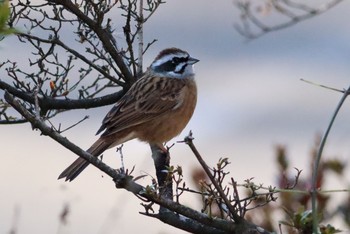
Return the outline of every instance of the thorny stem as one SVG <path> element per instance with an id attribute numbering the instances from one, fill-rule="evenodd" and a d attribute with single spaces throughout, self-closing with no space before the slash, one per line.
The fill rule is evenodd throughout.
<path id="1" fill-rule="evenodd" d="M 313 229 L 313 233 L 315 234 L 320 233 L 318 227 L 318 223 L 317 212 L 318 214 L 317 205 L 317 196 L 318 192 L 317 183 L 318 171 L 320 162 L 325 144 L 327 140 L 329 133 L 332 127 L 336 117 L 340 110 L 345 100 L 350 93 L 350 85 L 346 91 L 344 91 L 343 95 L 336 108 L 335 111 L 332 116 L 326 131 L 322 138 L 316 157 L 316 159 L 314 165 L 312 176 L 312 188 L 310 192 L 311 194 L 312 207 Z"/>

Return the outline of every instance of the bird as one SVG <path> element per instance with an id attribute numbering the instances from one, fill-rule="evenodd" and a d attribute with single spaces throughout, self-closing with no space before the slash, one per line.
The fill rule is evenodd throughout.
<path id="1" fill-rule="evenodd" d="M 97 131 L 96 135 L 102 133 L 98 139 L 91 146 L 87 151 L 94 156 L 98 157 L 106 150 L 124 143 L 130 140 L 135 139 L 152 144 L 156 145 L 165 152 L 163 144 L 181 133 L 188 123 L 194 112 L 197 101 L 197 86 L 195 80 L 194 66 L 199 60 L 190 56 L 188 52 L 175 47 L 162 50 L 155 58 L 151 64 L 144 73 L 116 103 L 103 119 L 101 127 Z M 75 179 L 89 164 L 85 159 L 79 157 L 59 175 L 58 179 L 64 179 L 69 182 Z"/>

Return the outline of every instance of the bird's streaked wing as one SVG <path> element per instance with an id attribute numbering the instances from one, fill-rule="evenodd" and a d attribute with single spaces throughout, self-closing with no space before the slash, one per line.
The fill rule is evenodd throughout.
<path id="1" fill-rule="evenodd" d="M 181 96 L 185 88 L 185 84 L 182 80 L 157 77 L 144 77 L 137 81 L 129 90 L 115 105 L 108 113 L 104 119 L 100 128 L 97 133 L 97 134 L 105 130 L 102 136 L 106 136 L 122 130 L 151 120 L 181 105 Z"/>

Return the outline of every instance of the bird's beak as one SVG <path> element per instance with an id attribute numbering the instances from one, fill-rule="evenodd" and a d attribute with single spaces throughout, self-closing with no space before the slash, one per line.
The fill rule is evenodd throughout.
<path id="1" fill-rule="evenodd" d="M 192 65 L 200 61 L 201 60 L 199 60 L 195 58 L 189 57 L 187 63 L 191 65 Z"/>

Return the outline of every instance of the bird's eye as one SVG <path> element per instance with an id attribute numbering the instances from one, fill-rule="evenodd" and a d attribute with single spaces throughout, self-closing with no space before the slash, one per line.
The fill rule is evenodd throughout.
<path id="1" fill-rule="evenodd" d="M 172 60 L 173 65 L 174 64 L 178 64 L 180 62 L 180 58 L 176 57 L 175 56 Z"/>

